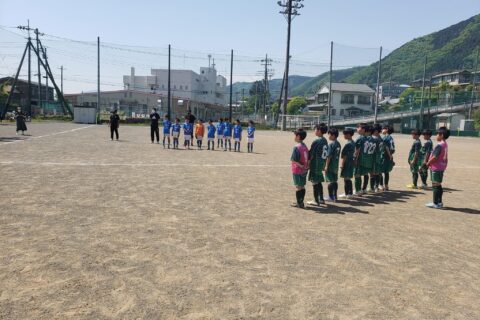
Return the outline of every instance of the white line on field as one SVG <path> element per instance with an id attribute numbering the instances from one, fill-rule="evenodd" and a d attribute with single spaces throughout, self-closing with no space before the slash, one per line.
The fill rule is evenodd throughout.
<path id="1" fill-rule="evenodd" d="M 93 125 L 88 125 L 90 126 L 86 126 L 69 130 L 58 132 L 53 133 L 39 136 L 33 136 L 23 140 L 17 140 L 8 142 L 0 143 L 0 146 L 10 144 L 24 142 L 29 140 L 38 139 L 46 137 L 49 137 L 57 135 L 69 133 L 74 132 L 80 130 L 86 129 L 95 126 Z"/>
<path id="2" fill-rule="evenodd" d="M 243 167 L 274 168 L 284 168 L 291 167 L 288 165 L 260 164 L 209 164 L 181 163 L 112 163 L 90 162 L 45 162 L 23 161 L 0 161 L 0 165 L 17 165 L 40 166 L 87 166 L 110 167 L 226 167 L 233 168 L 237 167 L 239 168 Z M 466 166 L 464 167 L 457 167 L 454 169 L 480 169 L 480 167 Z M 395 168 L 405 169 L 410 168 L 407 166 L 395 166 Z"/>

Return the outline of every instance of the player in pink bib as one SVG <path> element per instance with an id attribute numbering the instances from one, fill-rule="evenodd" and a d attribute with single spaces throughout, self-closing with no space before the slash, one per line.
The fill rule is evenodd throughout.
<path id="1" fill-rule="evenodd" d="M 433 202 L 425 205 L 430 208 L 441 209 L 443 206 L 443 189 L 442 185 L 444 172 L 446 170 L 448 162 L 448 146 L 446 141 L 450 135 L 450 130 L 445 127 L 438 128 L 436 139 L 438 143 L 431 154 L 426 165 L 430 168 L 431 172 L 432 185 L 433 193 Z"/>
<path id="2" fill-rule="evenodd" d="M 291 205 L 298 208 L 304 208 L 304 201 L 306 190 L 305 191 L 306 180 L 308 169 L 308 157 L 309 151 L 307 147 L 303 142 L 306 137 L 307 133 L 302 129 L 298 129 L 294 132 L 295 136 L 295 140 L 298 144 L 294 148 L 291 157 L 291 168 L 293 177 L 293 181 L 296 188 L 296 196 L 297 202 Z"/>

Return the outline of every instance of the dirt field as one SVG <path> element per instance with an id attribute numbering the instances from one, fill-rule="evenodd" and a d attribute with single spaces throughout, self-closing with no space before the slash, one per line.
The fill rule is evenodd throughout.
<path id="1" fill-rule="evenodd" d="M 431 201 L 431 191 L 406 191 L 410 177 L 405 158 L 411 143 L 411 137 L 396 135 L 396 166 L 391 179 L 391 191 L 316 209 L 302 210 L 288 207 L 295 198 L 289 166 L 293 134 L 258 130 L 255 145 L 256 154 L 247 154 L 245 143 L 242 152 L 166 150 L 149 142 L 149 127 L 120 127 L 120 142 L 110 142 L 108 127 L 51 123 L 29 125 L 29 136 L 14 136 L 14 125 L 0 125 L 0 319 L 240 319 L 480 319 L 480 140 L 473 138 L 449 138 L 449 166 L 445 179 L 445 210 L 426 209 L 423 204 Z M 308 185 L 306 200 L 310 200 L 312 191 Z M 309 132 L 308 145 L 313 140 Z"/>

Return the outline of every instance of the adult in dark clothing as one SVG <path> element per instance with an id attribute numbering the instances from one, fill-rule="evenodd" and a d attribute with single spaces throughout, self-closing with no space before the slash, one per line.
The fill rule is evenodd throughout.
<path id="1" fill-rule="evenodd" d="M 156 136 L 157 143 L 159 143 L 159 122 L 160 116 L 157 112 L 156 108 L 153 108 L 151 114 L 150 113 L 151 125 L 151 142 L 154 143 L 154 136 Z"/>
<path id="2" fill-rule="evenodd" d="M 117 113 L 117 110 L 113 110 L 112 115 L 111 113 L 109 124 L 111 136 L 111 137 L 112 142 L 114 138 L 114 134 L 115 132 L 117 142 L 119 138 L 119 134 L 118 131 L 120 119 Z"/>
<path id="3" fill-rule="evenodd" d="M 26 116 L 21 110 L 21 108 L 18 108 L 15 116 L 16 122 L 16 134 L 18 134 L 18 131 L 22 131 L 22 135 L 24 135 L 24 131 L 27 131 L 26 122 L 25 124 Z"/>
<path id="4" fill-rule="evenodd" d="M 185 118 L 189 120 L 189 123 L 193 124 L 191 125 L 195 125 L 195 123 L 196 117 L 192 114 L 190 110 L 187 113 L 186 117 Z M 192 130 L 191 141 L 191 146 L 193 146 L 193 132 Z"/>

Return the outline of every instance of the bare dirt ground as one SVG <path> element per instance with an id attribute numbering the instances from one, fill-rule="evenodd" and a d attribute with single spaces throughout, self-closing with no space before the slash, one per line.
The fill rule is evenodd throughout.
<path id="1" fill-rule="evenodd" d="M 107 126 L 90 126 L 61 123 L 29 124 L 29 137 L 15 136 L 13 125 L 0 125 L 0 319 L 240 319 L 480 319 L 480 140 L 472 138 L 449 138 L 450 162 L 445 181 L 444 210 L 426 209 L 423 204 L 431 201 L 431 191 L 409 191 L 404 188 L 410 178 L 405 159 L 412 140 L 408 136 L 396 135 L 396 166 L 391 179 L 391 192 L 337 203 L 318 209 L 301 210 L 288 207 L 295 197 L 288 163 L 294 140 L 291 133 L 257 131 L 254 154 L 247 154 L 245 142 L 242 152 L 165 150 L 159 145 L 149 143 L 149 127 L 120 127 L 120 142 L 110 142 Z M 311 186 L 307 187 L 307 200 L 311 199 Z M 313 138 L 309 132 L 308 145 Z"/>

